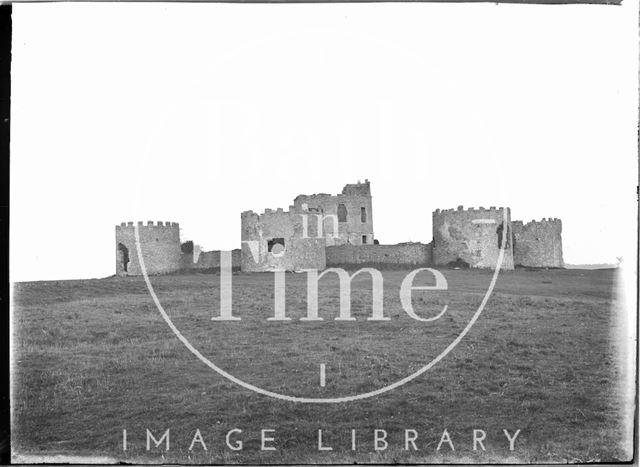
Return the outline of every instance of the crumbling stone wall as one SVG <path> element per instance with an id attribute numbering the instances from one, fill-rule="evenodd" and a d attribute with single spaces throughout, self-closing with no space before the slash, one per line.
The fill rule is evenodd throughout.
<path id="1" fill-rule="evenodd" d="M 396 264 L 429 266 L 432 263 L 431 244 L 409 242 L 392 245 L 351 245 L 329 246 L 326 249 L 326 262 L 328 267 L 343 265 L 378 264 Z"/>
<path id="2" fill-rule="evenodd" d="M 317 225 L 317 216 L 323 216 L 322 231 L 328 246 L 349 244 L 353 245 L 374 244 L 372 209 L 372 200 L 369 181 L 365 179 L 365 183 L 348 184 L 344 187 L 341 194 L 333 195 L 323 193 L 310 195 L 299 195 L 294 200 L 295 209 L 308 215 L 308 225 Z M 333 216 L 337 219 L 338 231 L 335 231 L 333 218 L 328 216 Z"/>
<path id="3" fill-rule="evenodd" d="M 326 244 L 325 238 L 318 238 L 316 230 L 312 227 L 315 223 L 309 223 L 309 228 L 306 233 L 303 229 L 303 212 L 290 205 L 288 212 L 280 208 L 275 211 L 268 209 L 262 214 L 258 214 L 252 211 L 243 212 L 241 216 L 241 237 L 242 241 L 241 256 L 241 270 L 245 272 L 276 271 L 280 270 L 289 271 L 308 269 L 323 270 L 326 266 L 325 248 Z"/>
<path id="4" fill-rule="evenodd" d="M 193 255 L 190 259 L 190 264 L 185 264 L 185 269 L 207 270 L 212 269 L 220 269 L 220 264 L 221 250 L 213 250 L 211 251 L 201 251 L 195 261 Z M 234 249 L 232 252 L 232 268 L 241 268 L 241 249 Z"/>
<path id="5" fill-rule="evenodd" d="M 525 224 L 521 221 L 514 221 L 512 224 L 514 239 L 514 262 L 516 266 L 537 267 L 555 267 L 559 268 L 564 267 L 562 248 L 562 223 L 560 219 L 553 218 L 547 219 L 545 218 L 540 221 L 532 221 Z"/>
<path id="6" fill-rule="evenodd" d="M 450 209 L 442 211 L 438 209 L 433 213 L 433 261 L 436 266 L 443 266 L 466 263 L 472 268 L 495 268 L 502 243 L 502 229 L 507 229 L 505 251 L 501 269 L 513 269 L 513 241 L 509 208 L 499 208 L 492 207 L 488 209 L 481 207 L 477 209 L 471 208 L 466 210 L 460 205 L 457 210 Z M 506 209 L 506 224 L 503 220 Z"/>
<path id="7" fill-rule="evenodd" d="M 151 275 L 168 273 L 180 270 L 182 265 L 182 254 L 180 240 L 179 224 L 174 222 L 166 222 L 158 221 L 155 225 L 153 221 L 149 221 L 145 226 L 142 222 L 138 222 L 138 227 L 142 254 L 147 273 Z M 127 222 L 116 226 L 116 275 L 121 276 L 142 275 L 142 270 L 139 263 L 133 222 Z"/>

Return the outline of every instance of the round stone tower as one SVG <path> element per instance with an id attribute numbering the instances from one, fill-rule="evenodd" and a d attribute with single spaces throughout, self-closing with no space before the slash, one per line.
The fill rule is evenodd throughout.
<path id="1" fill-rule="evenodd" d="M 541 221 L 532 221 L 525 224 L 521 221 L 515 221 L 512 223 L 514 239 L 514 262 L 516 266 L 535 267 L 547 267 L 560 268 L 564 267 L 561 235 L 562 231 L 562 223 L 560 219 L 554 218 L 544 219 Z"/>
<path id="2" fill-rule="evenodd" d="M 137 223 L 139 234 L 142 256 L 147 273 L 151 275 L 156 274 L 162 274 L 176 271 L 181 268 L 181 260 L 182 254 L 181 250 L 179 224 L 174 222 L 157 222 L 149 221 L 145 226 L 141 221 Z M 138 251 L 136 246 L 135 227 L 133 222 L 127 222 L 116 226 L 116 275 L 121 276 L 133 276 L 142 275 L 142 271 L 138 257 Z"/>
<path id="3" fill-rule="evenodd" d="M 510 208 L 471 208 L 466 210 L 460 205 L 457 210 L 436 210 L 433 214 L 433 261 L 435 266 L 442 266 L 467 265 L 472 268 L 488 268 L 495 269 L 498 260 L 500 249 L 505 248 L 504 256 L 501 269 L 513 269 L 513 243 L 510 212 Z M 505 238 L 503 243 L 503 232 Z"/>

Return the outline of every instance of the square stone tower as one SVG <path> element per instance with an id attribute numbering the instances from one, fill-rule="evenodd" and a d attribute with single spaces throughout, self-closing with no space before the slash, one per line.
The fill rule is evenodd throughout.
<path id="1" fill-rule="evenodd" d="M 308 222 L 313 223 L 321 222 L 317 225 L 322 229 L 321 235 L 325 237 L 327 246 L 351 244 L 358 245 L 374 244 L 374 238 L 372 208 L 372 199 L 369 179 L 364 181 L 345 185 L 341 194 L 333 195 L 323 193 L 310 195 L 298 195 L 294 200 L 295 209 L 309 213 Z"/>

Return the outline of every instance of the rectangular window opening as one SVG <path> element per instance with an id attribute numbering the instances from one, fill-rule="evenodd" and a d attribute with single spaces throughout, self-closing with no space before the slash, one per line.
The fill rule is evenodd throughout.
<path id="1" fill-rule="evenodd" d="M 338 222 L 347 222 L 347 210 L 345 204 L 338 204 L 337 210 Z"/>

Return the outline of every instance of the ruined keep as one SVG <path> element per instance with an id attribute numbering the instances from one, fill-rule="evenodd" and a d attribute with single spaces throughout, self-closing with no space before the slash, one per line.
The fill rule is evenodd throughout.
<path id="1" fill-rule="evenodd" d="M 512 232 L 509 208 L 471 208 L 466 210 L 460 205 L 457 209 L 437 210 L 433 212 L 433 262 L 435 266 L 449 266 L 465 264 L 473 268 L 495 268 L 503 241 L 503 230 L 506 229 L 502 269 L 514 269 Z"/>
<path id="2" fill-rule="evenodd" d="M 322 234 L 326 239 L 326 246 L 351 244 L 352 245 L 360 245 L 373 244 L 374 239 L 372 213 L 372 199 L 369 180 L 365 180 L 364 183 L 348 184 L 344 186 L 341 194 L 333 195 L 323 193 L 310 195 L 298 195 L 294 200 L 294 205 L 297 210 L 308 214 L 308 225 L 320 223 L 322 227 Z"/>
<path id="3" fill-rule="evenodd" d="M 514 264 L 517 266 L 530 267 L 550 267 L 559 268 L 564 267 L 562 248 L 562 223 L 560 219 L 554 218 L 547 219 L 545 218 L 540 221 L 532 221 L 525 224 L 521 221 L 512 221 L 514 252 Z"/>
<path id="4" fill-rule="evenodd" d="M 159 222 L 148 221 L 146 225 L 138 221 L 138 227 L 141 250 L 147 274 L 163 274 L 173 272 L 181 269 L 182 259 L 179 224 L 174 222 Z M 138 258 L 138 254 L 136 246 L 135 229 L 133 221 L 116 225 L 116 272 L 117 276 L 142 275 L 142 270 Z"/>
<path id="5" fill-rule="evenodd" d="M 326 194 L 298 195 L 287 212 L 280 208 L 276 210 L 266 209 L 261 215 L 251 211 L 243 212 L 241 216 L 241 235 L 242 245 L 241 270 L 247 272 L 271 271 L 284 270 L 326 269 L 326 247 L 336 245 L 373 245 L 372 201 L 369 181 L 365 179 L 365 183 L 345 184 L 341 194 L 335 195 Z"/>

